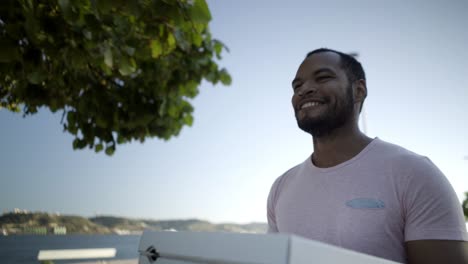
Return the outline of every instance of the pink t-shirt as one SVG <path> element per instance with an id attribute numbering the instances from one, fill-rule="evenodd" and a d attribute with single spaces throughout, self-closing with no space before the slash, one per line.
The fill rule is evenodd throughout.
<path id="1" fill-rule="evenodd" d="M 430 239 L 449 240 L 468 240 L 461 204 L 449 182 L 440 170 L 427 158 L 376 138 L 366 148 L 353 158 L 336 166 L 328 168 L 315 167 L 310 158 L 285 173 L 274 182 L 268 198 L 268 216 L 269 232 L 293 233 L 300 236 L 383 258 L 399 262 L 406 263 L 405 241 Z"/>

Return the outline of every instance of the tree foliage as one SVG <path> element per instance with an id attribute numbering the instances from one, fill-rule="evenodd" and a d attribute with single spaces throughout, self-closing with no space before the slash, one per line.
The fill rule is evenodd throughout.
<path id="1" fill-rule="evenodd" d="M 52 112 L 63 111 L 62 121 L 64 130 L 74 135 L 73 149 L 81 149 L 87 147 L 112 155 L 118 144 L 134 140 L 144 141 L 148 137 L 158 137 L 166 140 L 179 133 L 184 125 L 191 125 L 193 121 L 193 108 L 189 100 L 197 95 L 199 85 L 203 79 L 215 84 L 219 82 L 229 86 L 231 78 L 227 71 L 219 68 L 216 61 L 220 59 L 224 44 L 212 38 L 208 26 L 211 15 L 205 0 L 41 0 L 3 0 L 0 5 L 0 107 L 19 112 L 23 112 L 25 116 L 36 113 L 39 107 L 48 107 Z"/>

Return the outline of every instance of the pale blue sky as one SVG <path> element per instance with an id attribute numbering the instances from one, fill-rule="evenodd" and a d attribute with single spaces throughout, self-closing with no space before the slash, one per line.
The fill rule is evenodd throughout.
<path id="1" fill-rule="evenodd" d="M 199 218 L 217 222 L 239 222 L 266 221 L 266 199 L 272 182 L 286 170 L 307 158 L 313 151 L 311 137 L 298 129 L 290 103 L 291 83 L 297 68 L 307 52 L 320 47 L 327 47 L 347 52 L 358 52 L 368 78 L 368 97 L 365 103 L 369 136 L 392 142 L 429 157 L 446 175 L 461 199 L 468 186 L 468 138 L 467 105 L 468 93 L 468 1 L 462 1 L 303 1 L 208 1 L 213 17 L 211 28 L 213 36 L 223 41 L 229 48 L 220 64 L 229 69 L 234 83 L 229 87 L 202 84 L 199 96 L 193 101 L 195 119 L 194 126 L 185 128 L 178 137 L 166 142 L 155 139 L 119 146 L 114 156 L 110 157 L 87 150 L 72 151 L 72 137 L 62 132 L 60 122 L 61 114 L 52 114 L 47 110 L 26 118 L 1 110 L 0 151 L 0 211 L 18 208 L 89 216 L 100 214 L 158 219 Z"/>

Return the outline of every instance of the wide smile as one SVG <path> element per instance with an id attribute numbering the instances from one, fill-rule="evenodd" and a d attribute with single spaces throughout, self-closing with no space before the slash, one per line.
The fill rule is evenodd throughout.
<path id="1" fill-rule="evenodd" d="M 312 102 L 306 102 L 301 105 L 299 109 L 302 110 L 308 108 L 316 107 L 324 104 L 322 102 L 318 102 L 314 101 Z"/>
<path id="2" fill-rule="evenodd" d="M 325 101 L 323 100 L 318 99 L 314 99 L 310 98 L 312 99 L 304 100 L 298 104 L 298 111 L 303 110 L 311 110 L 316 109 L 325 104 Z"/>

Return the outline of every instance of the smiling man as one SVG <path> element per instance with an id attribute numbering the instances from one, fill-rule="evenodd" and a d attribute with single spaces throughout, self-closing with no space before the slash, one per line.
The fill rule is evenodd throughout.
<path id="1" fill-rule="evenodd" d="M 267 200 L 269 232 L 280 232 L 296 234 L 304 237 L 398 262 L 414 264 L 443 263 L 468 263 L 468 237 L 461 206 L 452 187 L 443 174 L 428 158 L 377 138 L 369 138 L 359 130 L 358 120 L 367 92 L 365 73 L 360 63 L 351 56 L 334 50 L 319 49 L 309 53 L 300 66 L 292 83 L 294 92 L 292 102 L 298 126 L 312 136 L 314 152 L 305 161 L 286 172 L 274 182 Z"/>

